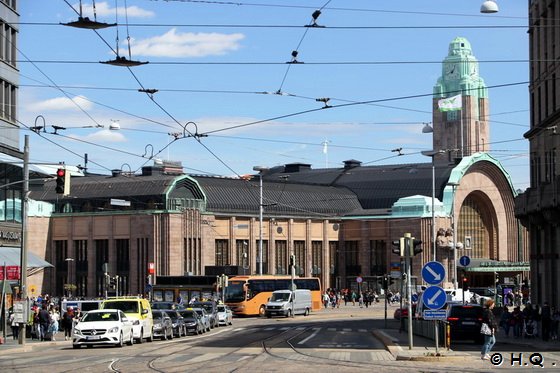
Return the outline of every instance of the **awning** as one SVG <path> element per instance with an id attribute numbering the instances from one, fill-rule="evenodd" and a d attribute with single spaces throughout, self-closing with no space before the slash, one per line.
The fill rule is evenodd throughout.
<path id="1" fill-rule="evenodd" d="M 17 247 L 0 247 L 0 266 L 4 266 L 4 264 L 8 266 L 20 266 L 20 258 L 21 248 Z M 36 268 L 55 267 L 49 263 L 38 256 L 28 251 L 27 256 L 27 268 Z"/>

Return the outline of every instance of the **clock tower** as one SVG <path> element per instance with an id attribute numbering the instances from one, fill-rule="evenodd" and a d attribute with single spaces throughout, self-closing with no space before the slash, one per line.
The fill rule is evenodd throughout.
<path id="1" fill-rule="evenodd" d="M 442 154 L 434 156 L 436 161 L 449 161 L 453 158 L 460 158 L 479 152 L 487 152 L 489 148 L 489 134 L 488 117 L 489 113 L 488 100 L 488 91 L 483 79 L 479 75 L 479 68 L 477 59 L 473 56 L 470 43 L 464 37 L 457 37 L 449 44 L 449 51 L 442 64 L 442 75 L 438 79 L 433 91 L 433 150 L 442 150 Z M 461 95 L 461 110 L 451 111 L 439 111 L 438 102 L 442 99 L 451 97 Z"/>

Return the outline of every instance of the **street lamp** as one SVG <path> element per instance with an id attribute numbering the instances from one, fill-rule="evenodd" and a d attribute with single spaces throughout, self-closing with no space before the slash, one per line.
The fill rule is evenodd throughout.
<path id="1" fill-rule="evenodd" d="M 452 187 L 452 193 L 451 216 L 451 229 L 453 233 L 453 242 L 451 242 L 451 246 L 453 251 L 453 275 L 454 289 L 456 290 L 458 289 L 457 272 L 457 249 L 462 248 L 462 243 L 456 241 L 458 236 L 455 230 L 455 194 L 456 190 L 459 185 L 459 183 L 454 182 L 450 182 L 446 184 Z"/>
<path id="2" fill-rule="evenodd" d="M 433 254 L 433 261 L 437 261 L 436 252 L 436 241 L 435 236 L 436 238 L 435 217 L 435 169 L 434 158 L 437 154 L 441 154 L 446 151 L 440 150 L 431 150 L 429 151 L 423 151 L 421 152 L 423 155 L 431 157 L 432 169 L 432 199 L 431 203 L 432 221 L 432 236 L 431 238 Z M 431 129 L 427 123 L 425 127 L 427 126 Z M 426 133 L 424 130 L 424 128 L 422 133 Z"/>
<path id="3" fill-rule="evenodd" d="M 482 3 L 480 10 L 481 13 L 495 13 L 499 11 L 498 5 L 497 4 L 495 0 L 487 0 Z"/>
<path id="4" fill-rule="evenodd" d="M 71 263 L 75 260 L 72 258 L 65 258 L 64 260 L 66 261 L 67 265 L 67 289 L 69 294 L 69 298 L 71 298 L 72 294 L 72 288 L 71 281 L 72 283 L 71 271 L 72 265 Z"/>
<path id="5" fill-rule="evenodd" d="M 259 260 L 258 270 L 258 274 L 261 275 L 263 274 L 263 268 L 262 264 L 263 254 L 263 207 L 264 209 L 263 202 L 263 181 L 262 177 L 263 173 L 269 169 L 263 166 L 254 166 L 253 170 L 259 172 L 259 228 L 259 249 L 258 247 L 259 252 L 258 256 Z"/>

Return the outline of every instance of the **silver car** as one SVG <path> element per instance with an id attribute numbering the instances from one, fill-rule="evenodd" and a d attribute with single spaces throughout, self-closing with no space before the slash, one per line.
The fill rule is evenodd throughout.
<path id="1" fill-rule="evenodd" d="M 232 325 L 232 323 L 233 315 L 231 310 L 227 305 L 219 304 L 217 307 L 218 325 Z"/>
<path id="2" fill-rule="evenodd" d="M 83 345 L 90 347 L 94 345 L 105 345 L 107 344 L 122 347 L 125 343 L 132 345 L 133 339 L 132 323 L 121 310 L 113 309 L 104 309 L 102 310 L 93 310 L 86 313 L 74 328 L 72 344 L 74 348 L 79 348 Z"/>
<path id="3" fill-rule="evenodd" d="M 204 308 L 193 308 L 191 309 L 198 313 L 201 317 L 204 328 L 204 330 L 209 331 L 211 330 L 211 325 L 210 318 L 208 314 Z"/>

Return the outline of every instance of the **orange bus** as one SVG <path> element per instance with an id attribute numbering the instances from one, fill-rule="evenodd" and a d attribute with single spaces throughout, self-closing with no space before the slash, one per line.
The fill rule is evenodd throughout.
<path id="1" fill-rule="evenodd" d="M 228 285 L 225 290 L 225 298 L 224 303 L 230 307 L 235 315 L 249 316 L 264 315 L 265 306 L 272 292 L 276 290 L 281 290 L 290 289 L 291 281 L 291 276 L 257 275 L 243 275 L 233 277 L 228 280 Z M 322 299 L 320 279 L 315 277 L 295 277 L 294 282 L 296 289 L 307 289 L 311 290 L 312 309 L 316 311 L 321 309 Z"/>

